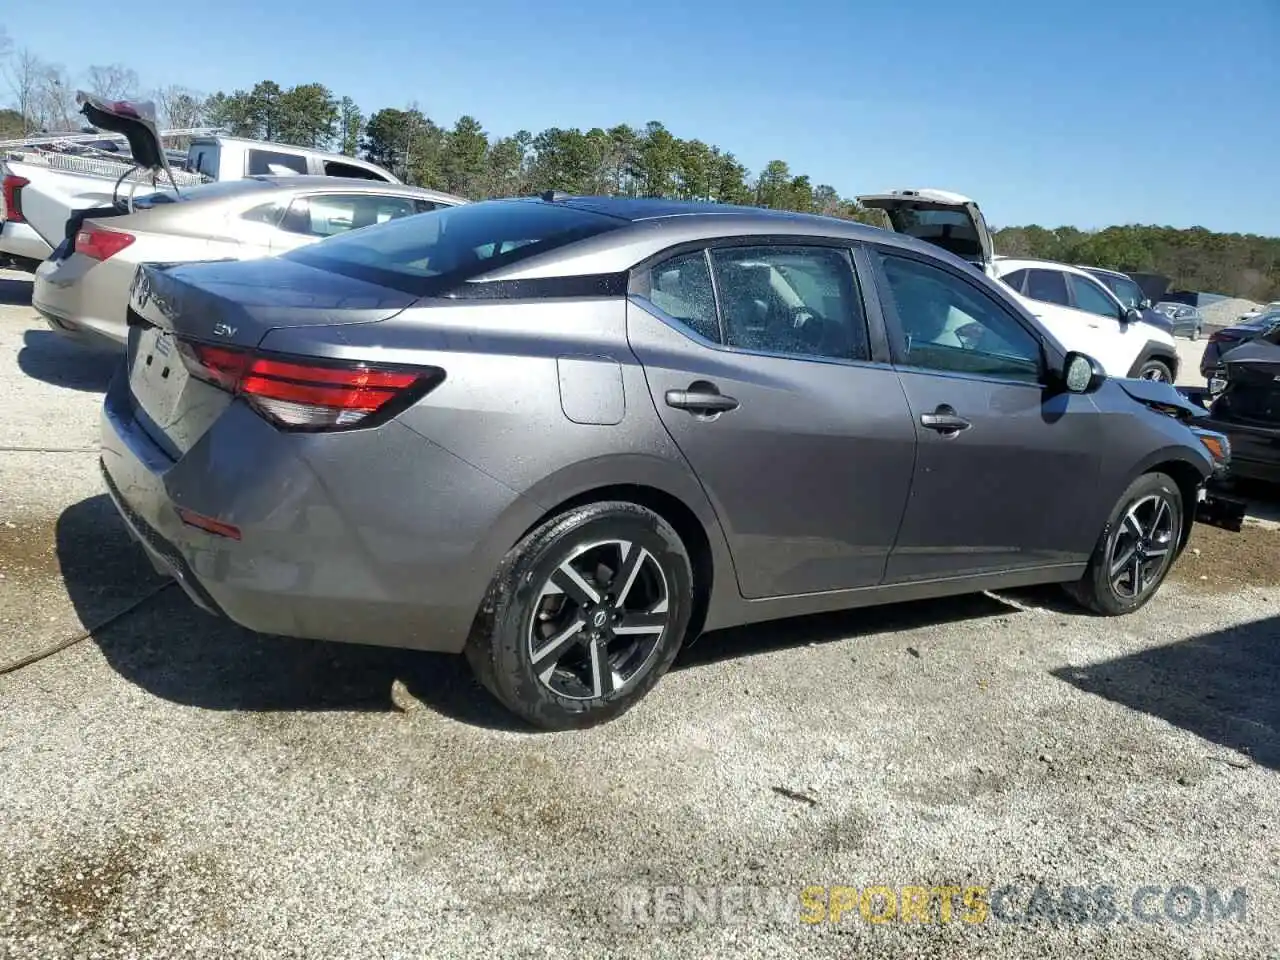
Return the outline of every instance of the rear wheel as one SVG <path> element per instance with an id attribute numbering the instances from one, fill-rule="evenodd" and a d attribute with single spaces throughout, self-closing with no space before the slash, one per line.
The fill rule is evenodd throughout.
<path id="1" fill-rule="evenodd" d="M 1130 613 L 1145 605 L 1158 590 L 1174 560 L 1182 530 L 1184 507 L 1182 495 L 1176 483 L 1166 474 L 1155 472 L 1138 477 L 1120 499 L 1096 545 L 1085 574 L 1078 582 L 1066 585 L 1067 592 L 1080 603 L 1097 613 L 1112 616 Z"/>
<path id="2" fill-rule="evenodd" d="M 640 700 L 668 669 L 683 640 L 692 607 L 692 571 L 688 555 L 677 533 L 656 513 L 629 502 L 603 502 L 575 508 L 542 524 L 510 551 L 497 572 L 465 650 L 477 678 L 511 711 L 543 729 L 582 728 L 615 718 Z"/>
<path id="3" fill-rule="evenodd" d="M 1164 360 L 1152 359 L 1143 363 L 1138 372 L 1138 378 L 1148 380 L 1168 382 L 1172 383 L 1174 378 L 1170 367 Z"/>

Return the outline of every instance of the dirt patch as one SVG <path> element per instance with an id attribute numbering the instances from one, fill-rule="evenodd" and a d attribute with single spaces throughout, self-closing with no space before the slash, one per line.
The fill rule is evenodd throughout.
<path id="1" fill-rule="evenodd" d="M 56 577 L 60 575 L 60 565 L 57 553 L 55 532 L 56 522 L 47 520 L 2 520 L 0 524 L 0 578 L 25 583 Z"/>
<path id="2" fill-rule="evenodd" d="M 1214 592 L 1250 586 L 1280 586 L 1280 531 L 1271 525 L 1247 524 L 1237 533 L 1196 523 L 1187 549 L 1170 572 L 1170 580 Z"/>
<path id="3" fill-rule="evenodd" d="M 162 855 L 160 835 L 116 836 L 101 847 L 79 844 L 47 861 L 37 863 L 24 877 L 9 877 L 17 891 L 8 931 L 0 908 L 0 943 L 6 933 L 18 938 L 41 934 L 58 945 L 52 955 L 117 957 L 159 954 L 159 946 L 175 934 L 199 925 L 218 926 L 225 921 L 225 910 L 215 895 L 220 879 L 216 862 L 207 854 L 186 853 L 171 857 Z"/>

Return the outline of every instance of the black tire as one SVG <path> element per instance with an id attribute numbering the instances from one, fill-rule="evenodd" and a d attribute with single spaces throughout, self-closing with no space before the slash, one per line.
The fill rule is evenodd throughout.
<path id="1" fill-rule="evenodd" d="M 1190 334 L 1190 339 L 1193 341 L 1198 341 L 1200 334 L 1200 327 L 1197 326 L 1193 328 Z"/>
<path id="2" fill-rule="evenodd" d="M 1170 366 L 1165 361 L 1157 359 L 1149 359 L 1142 364 L 1136 376 L 1141 379 L 1149 379 L 1162 380 L 1171 384 L 1175 380 Z"/>
<path id="3" fill-rule="evenodd" d="M 688 554 L 677 532 L 655 512 L 630 502 L 610 501 L 576 507 L 545 522 L 520 541 L 504 558 L 492 581 L 464 650 L 477 679 L 507 708 L 536 727 L 549 730 L 580 729 L 617 718 L 647 694 L 669 668 L 683 642 L 693 604 L 693 574 Z M 666 592 L 665 625 L 655 639 L 614 635 L 612 629 L 625 629 L 625 621 L 594 623 L 596 615 L 608 607 L 609 595 L 623 593 L 643 600 L 658 588 Z M 534 665 L 535 641 L 546 641 L 538 632 L 547 624 L 560 637 L 565 622 L 572 628 L 584 625 L 567 644 L 563 670 L 555 666 L 550 680 L 543 680 Z M 553 577 L 563 583 L 563 564 L 570 561 L 594 566 L 601 576 L 581 575 L 602 603 L 578 605 L 574 595 L 587 596 L 577 585 L 563 592 L 550 587 Z M 608 689 L 620 676 L 607 661 L 597 659 L 596 650 L 624 652 L 633 646 L 636 666 L 618 689 Z M 628 557 L 640 557 L 643 567 L 625 587 L 617 582 L 627 569 L 616 544 L 632 544 Z M 594 627 L 600 627 L 601 643 L 590 640 Z M 540 655 L 554 644 L 545 642 L 536 647 Z M 656 616 L 637 610 L 630 613 L 641 618 Z M 602 542 L 576 558 L 575 552 Z M 560 597 L 554 618 L 548 611 Z M 572 667 L 580 660 L 581 678 Z M 540 665 L 545 673 L 550 659 Z"/>
<path id="4" fill-rule="evenodd" d="M 1130 485 L 1113 510 L 1100 536 L 1083 577 L 1077 582 L 1064 585 L 1069 595 L 1079 603 L 1096 613 L 1107 616 L 1126 615 L 1142 607 L 1155 595 L 1177 556 L 1181 543 L 1185 508 L 1182 494 L 1174 480 L 1164 473 L 1152 472 L 1140 476 Z M 1127 595 L 1110 573 L 1115 561 L 1125 556 L 1125 549 L 1131 540 L 1147 540 L 1136 536 L 1124 518 L 1137 504 L 1139 523 L 1149 522 L 1152 513 L 1145 505 L 1152 498 L 1164 500 L 1170 513 L 1167 526 L 1171 537 L 1164 545 L 1165 553 L 1142 564 L 1144 587 L 1134 595 Z M 1140 547 L 1133 563 L 1140 563 L 1147 552 Z M 1132 581 L 1131 567 L 1120 573 Z M 1159 536 L 1150 538 L 1154 550 Z"/>

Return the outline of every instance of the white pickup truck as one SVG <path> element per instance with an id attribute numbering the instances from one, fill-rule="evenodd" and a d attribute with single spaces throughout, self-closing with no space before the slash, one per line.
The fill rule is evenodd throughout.
<path id="1" fill-rule="evenodd" d="M 46 259 L 63 239 L 74 212 L 130 201 L 131 197 L 217 180 L 240 179 L 261 174 L 302 174 L 353 177 L 396 183 L 401 181 L 383 168 L 351 157 L 295 146 L 215 135 L 193 137 L 184 160 L 173 166 L 154 122 L 154 107 L 151 103 L 107 102 L 80 92 L 81 111 L 94 127 L 126 137 L 132 156 L 84 153 L 78 155 L 36 148 L 13 148 L 0 155 L 0 256 L 28 262 Z"/>

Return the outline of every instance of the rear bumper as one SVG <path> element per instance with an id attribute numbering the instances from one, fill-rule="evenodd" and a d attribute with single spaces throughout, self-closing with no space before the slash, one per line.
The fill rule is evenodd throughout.
<path id="1" fill-rule="evenodd" d="M 109 388 L 101 416 L 102 468 L 110 494 L 130 530 L 159 569 L 173 575 L 197 606 L 266 634 L 448 652 L 460 652 L 498 560 L 509 546 L 485 540 L 505 516 L 526 509 L 518 495 L 395 422 L 371 431 L 309 436 L 280 434 L 246 408 L 234 403 L 184 457 L 174 462 L 133 419 L 126 378 L 121 373 Z M 177 511 L 180 506 L 237 526 L 242 538 L 237 541 L 184 524 Z"/>
<path id="2" fill-rule="evenodd" d="M 52 249 L 28 223 L 5 221 L 0 226 L 0 253 L 35 261 L 42 261 L 51 255 Z"/>
<path id="3" fill-rule="evenodd" d="M 46 260 L 37 268 L 32 294 L 32 304 L 55 332 L 89 345 L 118 350 L 127 344 L 128 332 L 126 317 L 128 282 L 132 274 L 131 269 L 74 257 L 60 261 Z"/>

